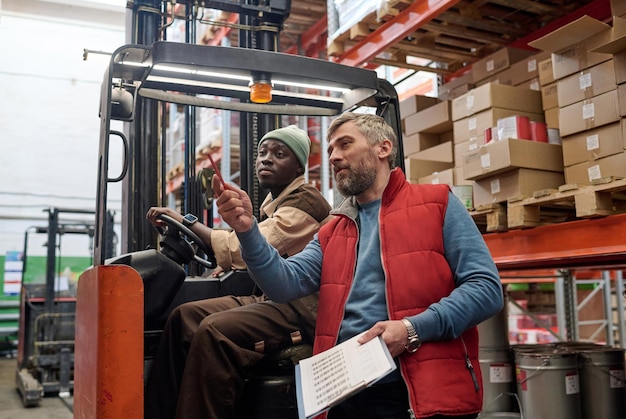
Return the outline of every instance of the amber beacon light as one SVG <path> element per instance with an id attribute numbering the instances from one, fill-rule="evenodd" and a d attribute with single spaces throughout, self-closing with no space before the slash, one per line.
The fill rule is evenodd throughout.
<path id="1" fill-rule="evenodd" d="M 250 89 L 250 100 L 254 103 L 267 103 L 271 102 L 272 98 L 272 83 L 269 74 L 263 73 L 255 73 L 252 80 L 249 85 Z"/>

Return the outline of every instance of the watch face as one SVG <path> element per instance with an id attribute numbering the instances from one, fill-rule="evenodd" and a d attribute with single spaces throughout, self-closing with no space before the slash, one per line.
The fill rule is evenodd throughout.
<path id="1" fill-rule="evenodd" d="M 409 340 L 409 341 L 406 348 L 408 352 L 414 352 L 418 350 L 421 344 L 420 340 L 417 338 L 413 338 Z"/>
<path id="2" fill-rule="evenodd" d="M 186 214 L 183 218 L 183 224 L 187 225 L 191 225 L 195 223 L 198 219 L 195 215 L 191 214 Z"/>

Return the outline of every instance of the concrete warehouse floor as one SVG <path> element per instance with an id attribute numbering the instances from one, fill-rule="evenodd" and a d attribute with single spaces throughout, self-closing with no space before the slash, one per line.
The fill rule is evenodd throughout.
<path id="1" fill-rule="evenodd" d="M 63 401 L 59 398 L 55 396 L 43 397 L 38 407 L 25 408 L 22 403 L 21 397 L 16 388 L 15 381 L 15 377 L 17 362 L 15 358 L 2 357 L 0 360 L 0 419 L 69 419 L 73 418 L 73 414 Z"/>

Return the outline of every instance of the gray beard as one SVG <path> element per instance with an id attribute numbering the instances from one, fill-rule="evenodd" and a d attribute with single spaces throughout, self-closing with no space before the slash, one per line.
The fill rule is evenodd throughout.
<path id="1" fill-rule="evenodd" d="M 351 172 L 346 176 L 339 179 L 335 178 L 337 188 L 344 197 L 353 196 L 358 196 L 373 185 L 377 174 L 375 168 L 364 168 L 362 167 L 357 170 Z"/>

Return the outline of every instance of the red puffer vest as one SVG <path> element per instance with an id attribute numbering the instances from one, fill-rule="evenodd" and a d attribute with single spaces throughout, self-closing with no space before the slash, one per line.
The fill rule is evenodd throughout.
<path id="1" fill-rule="evenodd" d="M 382 261 L 386 279 L 386 289 L 389 317 L 395 320 L 425 311 L 430 305 L 449 295 L 455 287 L 452 273 L 444 255 L 442 231 L 449 191 L 447 185 L 410 185 L 399 169 L 394 169 L 383 195 L 379 217 Z M 461 415 L 480 412 L 482 404 L 482 391 L 480 369 L 478 358 L 478 333 L 475 327 L 468 330 L 459 339 L 424 342 L 415 354 L 404 353 L 399 357 L 402 375 L 409 391 L 411 407 L 416 417 L 428 417 L 436 414 Z M 357 210 L 349 202 L 347 212 L 344 204 L 338 211 L 345 215 L 336 217 L 319 231 L 319 240 L 325 256 L 323 260 L 314 352 L 318 353 L 335 346 L 355 268 L 358 233 L 354 219 Z M 468 360 L 472 365 L 473 371 L 468 368 Z"/>

